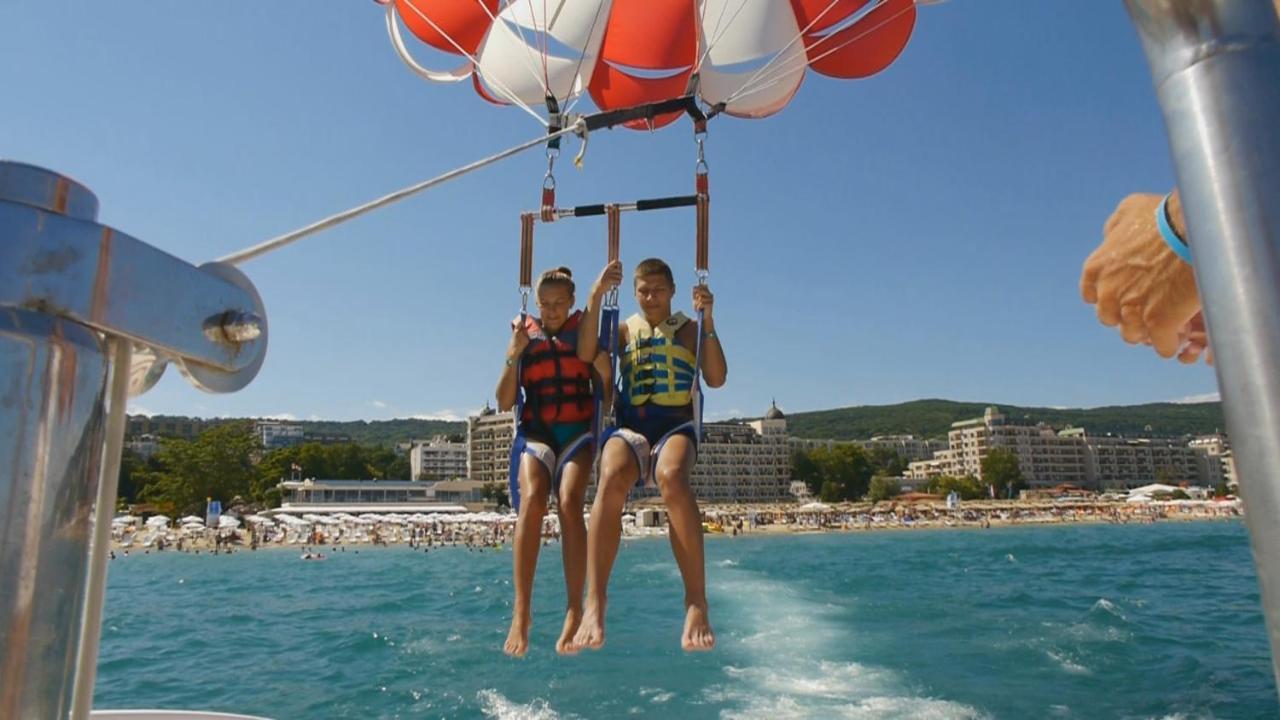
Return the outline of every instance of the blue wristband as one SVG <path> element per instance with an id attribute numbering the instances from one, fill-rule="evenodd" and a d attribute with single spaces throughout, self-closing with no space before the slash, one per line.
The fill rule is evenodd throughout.
<path id="1" fill-rule="evenodd" d="M 1191 264 L 1192 260 L 1189 246 L 1176 232 L 1171 225 L 1169 218 L 1167 206 L 1170 195 L 1166 195 L 1155 210 L 1157 226 L 1162 237 L 1171 250 L 1186 263 Z"/>

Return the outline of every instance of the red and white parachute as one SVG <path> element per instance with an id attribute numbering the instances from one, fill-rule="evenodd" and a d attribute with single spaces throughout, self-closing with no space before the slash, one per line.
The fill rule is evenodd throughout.
<path id="1" fill-rule="evenodd" d="M 604 111 L 645 105 L 694 93 L 707 106 L 739 117 L 762 118 L 782 110 L 797 92 L 808 70 L 836 78 L 865 78 L 887 67 L 903 51 L 915 24 L 916 0 L 379 0 L 395 3 L 388 7 L 388 27 L 399 55 L 420 75 L 435 82 L 456 82 L 471 79 L 477 92 L 491 102 L 519 105 L 532 113 L 552 98 L 562 110 L 586 94 Z M 404 46 L 395 15 L 418 39 L 441 51 L 466 57 L 466 62 L 450 71 L 431 71 L 415 62 Z M 630 125 L 655 128 L 672 121 L 681 113 L 675 112 Z"/>

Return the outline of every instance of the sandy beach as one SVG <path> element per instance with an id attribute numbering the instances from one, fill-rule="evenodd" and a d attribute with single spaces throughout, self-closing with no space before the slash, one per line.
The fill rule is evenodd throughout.
<path id="1" fill-rule="evenodd" d="M 983 529 L 1008 526 L 1083 523 L 1144 524 L 1167 522 L 1239 519 L 1243 514 L 1239 500 L 1215 501 L 1111 502 L 1082 499 L 1067 501 L 969 501 L 952 508 L 941 502 L 820 503 L 739 505 L 723 504 L 702 506 L 705 532 L 725 536 L 833 532 L 900 531 L 927 529 Z M 254 515 L 212 530 L 190 522 L 175 528 L 159 520 L 117 519 L 112 535 L 112 550 L 117 553 L 145 553 L 167 551 L 216 554 L 288 546 L 320 557 L 348 546 L 400 545 L 427 550 L 446 547 L 497 548 L 509 545 L 515 526 L 515 515 L 487 512 L 452 515 L 294 516 L 278 513 L 271 518 Z M 624 517 L 624 533 L 631 538 L 667 534 L 660 504 L 649 501 L 629 507 Z M 543 522 L 544 542 L 559 541 L 559 522 L 552 511 Z"/>

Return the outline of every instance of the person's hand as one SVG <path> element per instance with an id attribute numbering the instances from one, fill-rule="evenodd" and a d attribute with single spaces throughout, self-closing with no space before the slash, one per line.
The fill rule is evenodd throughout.
<path id="1" fill-rule="evenodd" d="M 1206 363 L 1213 366 L 1213 354 L 1210 346 L 1202 312 L 1197 312 L 1179 331 L 1179 342 L 1180 350 L 1178 354 L 1179 361 L 1186 364 L 1195 364 L 1203 352 Z"/>
<path id="2" fill-rule="evenodd" d="M 521 322 L 521 318 L 518 318 L 512 322 L 512 334 L 506 354 L 507 358 L 514 359 L 521 355 L 530 342 L 525 325 Z"/>
<path id="3" fill-rule="evenodd" d="M 592 287 L 592 296 L 595 300 L 599 300 L 609 291 L 619 286 L 622 280 L 623 273 L 621 261 L 615 260 L 608 263 L 602 270 Z"/>
<path id="4" fill-rule="evenodd" d="M 1157 228 L 1155 214 L 1162 196 L 1150 194 L 1133 194 L 1123 199 L 1105 225 L 1103 242 L 1084 263 L 1081 279 L 1081 293 L 1086 303 L 1097 304 L 1097 317 L 1105 325 L 1118 326 L 1126 343 L 1150 343 L 1161 357 L 1171 357 L 1179 350 L 1179 331 L 1201 308 L 1191 266 L 1183 261 L 1166 245 Z M 1171 214 L 1176 208 L 1171 200 Z"/>
<path id="5" fill-rule="evenodd" d="M 714 302 L 714 297 L 707 285 L 698 284 L 693 286 L 693 307 L 695 311 L 702 311 L 705 322 L 711 319 Z"/>

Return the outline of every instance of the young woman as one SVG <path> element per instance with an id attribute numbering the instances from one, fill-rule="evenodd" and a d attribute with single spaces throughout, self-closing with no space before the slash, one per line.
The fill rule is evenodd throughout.
<path id="1" fill-rule="evenodd" d="M 575 287 L 570 269 L 562 267 L 542 273 L 536 288 L 537 317 L 529 316 L 515 322 L 496 393 L 499 410 L 511 409 L 523 397 L 512 460 L 512 503 L 519 511 L 513 547 L 513 579 L 515 594 L 510 631 L 503 650 L 510 656 L 521 657 L 527 651 L 531 612 L 531 595 L 543 521 L 551 493 L 556 493 L 568 605 L 562 633 L 556 645 L 557 652 L 567 655 L 577 651 L 572 642 L 581 621 L 586 568 L 586 531 L 583 519 L 584 496 L 593 458 L 594 390 L 591 367 L 598 353 L 598 330 L 601 300 L 607 291 L 621 282 L 621 263 L 607 264 L 594 285 L 585 311 L 575 310 Z"/>

